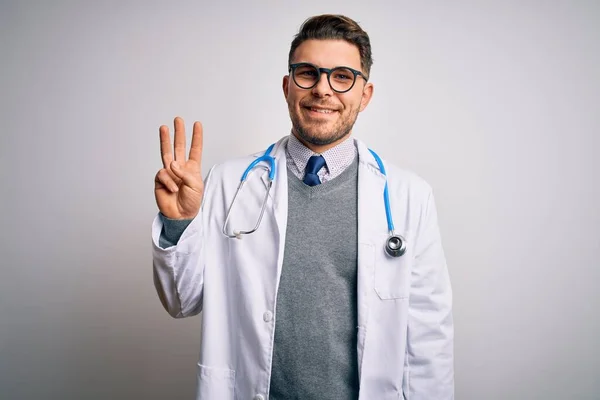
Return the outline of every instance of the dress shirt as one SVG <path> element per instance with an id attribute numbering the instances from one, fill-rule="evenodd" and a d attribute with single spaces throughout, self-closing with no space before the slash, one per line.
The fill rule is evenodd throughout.
<path id="1" fill-rule="evenodd" d="M 324 157 L 326 164 L 317 174 L 322 183 L 333 179 L 342 173 L 347 167 L 351 165 L 357 155 L 357 151 L 353 138 L 348 138 L 335 146 L 320 154 Z M 305 179 L 304 178 L 306 166 L 310 157 L 316 154 L 301 142 L 291 133 L 286 147 L 287 167 L 293 174 L 301 180 Z"/>

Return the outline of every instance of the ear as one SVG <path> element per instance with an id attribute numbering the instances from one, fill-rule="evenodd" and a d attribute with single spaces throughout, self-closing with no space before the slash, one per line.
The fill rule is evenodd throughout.
<path id="1" fill-rule="evenodd" d="M 287 99 L 289 90 L 289 75 L 285 75 L 283 78 L 282 87 L 285 98 Z"/>
<path id="2" fill-rule="evenodd" d="M 374 89 L 374 85 L 371 83 L 367 83 L 363 89 L 361 100 L 360 109 L 361 112 L 366 108 L 370 101 L 372 97 Z"/>

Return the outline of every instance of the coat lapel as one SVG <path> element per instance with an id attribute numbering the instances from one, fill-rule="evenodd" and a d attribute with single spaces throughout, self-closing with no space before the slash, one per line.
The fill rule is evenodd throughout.
<path id="1" fill-rule="evenodd" d="M 287 163 L 286 152 L 287 142 L 289 138 L 285 136 L 278 141 L 270 154 L 275 158 L 275 165 L 276 171 L 270 194 L 270 201 L 272 206 L 273 214 L 278 233 L 278 242 L 277 247 L 278 251 L 277 264 L 277 285 L 278 287 L 283 261 L 285 242 L 285 236 L 287 225 L 288 201 Z M 268 173 L 266 172 L 261 175 L 265 187 L 268 187 Z M 264 152 L 259 154 L 261 156 Z"/>
<path id="2" fill-rule="evenodd" d="M 359 157 L 358 184 L 358 274 L 357 279 L 358 333 L 357 342 L 359 373 L 359 380 L 361 375 L 362 366 L 369 313 L 369 303 L 374 289 L 375 255 L 379 245 L 383 247 L 384 243 L 378 243 L 373 239 L 381 237 L 381 233 L 385 232 L 386 220 L 383 194 L 386 178 L 380 171 L 372 155 L 365 144 L 355 139 Z"/>

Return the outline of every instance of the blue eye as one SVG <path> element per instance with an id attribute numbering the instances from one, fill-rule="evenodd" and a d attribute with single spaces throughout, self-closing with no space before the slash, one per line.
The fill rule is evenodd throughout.
<path id="1" fill-rule="evenodd" d="M 335 79 L 344 80 L 352 79 L 351 76 L 345 75 L 347 74 L 338 73 L 336 74 L 335 75 Z"/>

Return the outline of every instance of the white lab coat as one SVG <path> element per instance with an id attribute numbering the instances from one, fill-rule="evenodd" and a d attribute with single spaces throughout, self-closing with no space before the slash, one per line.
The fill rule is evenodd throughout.
<path id="1" fill-rule="evenodd" d="M 222 234 L 223 223 L 242 173 L 258 154 L 226 162 L 212 168 L 205 182 L 205 193 L 201 211 L 187 228 L 176 246 L 164 249 L 158 246 L 162 223 L 158 216 L 154 219 L 152 230 L 155 286 L 164 308 L 176 319 L 202 313 L 202 336 L 197 376 L 197 400 L 268 399 L 275 323 L 277 319 L 276 300 L 284 255 L 288 202 L 288 191 L 285 148 L 287 136 L 276 143 L 272 153 L 277 160 L 277 172 L 264 217 L 258 231 L 241 239 L 230 239 Z M 356 139 L 359 156 L 358 187 L 358 311 L 357 346 L 361 400 L 405 399 L 410 400 L 448 400 L 454 397 L 452 296 L 447 268 L 440 238 L 435 205 L 430 186 L 414 174 L 385 163 L 395 230 L 407 239 L 407 251 L 402 257 L 393 258 L 386 255 L 384 247 L 388 234 L 383 197 L 385 179 L 365 145 Z M 246 183 L 233 211 L 229 229 L 248 229 L 254 226 L 266 191 L 266 173 L 264 169 L 256 169 Z M 339 240 L 343 240 L 345 232 L 340 232 Z"/>

